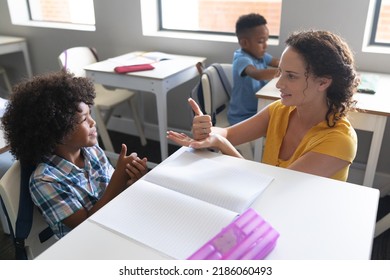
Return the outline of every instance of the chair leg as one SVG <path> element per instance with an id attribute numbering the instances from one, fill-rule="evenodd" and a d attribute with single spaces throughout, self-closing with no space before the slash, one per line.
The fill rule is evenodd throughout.
<path id="1" fill-rule="evenodd" d="M 96 126 L 97 128 L 103 143 L 105 150 L 109 151 L 110 152 L 114 152 L 114 149 L 110 138 L 105 124 L 102 118 L 101 113 L 98 107 L 99 106 L 92 106 L 92 113 L 96 122 Z"/>
<path id="2" fill-rule="evenodd" d="M 374 237 L 376 237 L 378 236 L 390 228 L 390 213 L 389 213 L 377 222 L 376 224 Z"/>
<path id="3" fill-rule="evenodd" d="M 4 233 L 9 235 L 11 234 L 7 218 L 5 211 L 4 213 L 5 205 L 4 207 L 3 202 L 0 198 L 0 219 L 3 230 Z"/>
<path id="4" fill-rule="evenodd" d="M 138 131 L 142 146 L 144 146 L 148 143 L 147 142 L 144 132 L 143 126 L 141 120 L 139 116 L 138 106 L 136 98 L 135 99 L 134 97 L 129 100 L 130 108 L 131 106 L 131 111 L 136 127 Z"/>
<path id="5" fill-rule="evenodd" d="M 105 111 L 103 115 L 101 111 L 100 110 L 101 116 L 104 115 L 104 117 L 102 117 L 102 119 L 106 126 L 107 126 L 109 120 L 112 114 L 114 108 L 113 107 L 106 110 Z"/>

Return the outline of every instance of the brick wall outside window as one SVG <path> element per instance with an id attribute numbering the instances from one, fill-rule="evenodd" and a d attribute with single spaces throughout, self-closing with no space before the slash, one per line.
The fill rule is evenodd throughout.
<path id="1" fill-rule="evenodd" d="M 40 0 L 42 11 L 41 9 L 42 14 L 42 18 L 47 21 L 64 22 L 71 22 L 71 17 L 67 0 L 63 1 L 41 0 Z"/>
<path id="2" fill-rule="evenodd" d="M 258 13 L 264 16 L 267 21 L 267 26 L 270 32 L 270 35 L 279 35 L 281 10 L 281 1 L 269 0 L 271 1 L 235 1 L 213 0 L 200 0 L 199 5 L 199 22 L 200 30 L 206 31 L 235 32 L 235 24 L 239 16 L 251 13 Z"/>
<path id="3" fill-rule="evenodd" d="M 376 37 L 376 41 L 380 42 L 389 43 L 390 43 L 390 1 L 384 1 L 382 0 L 382 7 L 378 23 L 378 25 Z"/>

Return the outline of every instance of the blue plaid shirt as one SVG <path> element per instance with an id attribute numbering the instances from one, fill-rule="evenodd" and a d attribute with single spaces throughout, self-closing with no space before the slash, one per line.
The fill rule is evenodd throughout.
<path id="1" fill-rule="evenodd" d="M 114 170 L 103 151 L 98 145 L 92 147 L 82 148 L 85 164 L 84 168 L 80 168 L 68 161 L 58 156 L 54 155 L 45 159 L 44 162 L 39 164 L 30 179 L 30 190 L 33 201 L 42 211 L 43 215 L 57 237 L 60 238 L 67 234 L 71 229 L 65 226 L 62 221 L 66 218 L 82 208 L 89 210 L 102 196 L 109 182 Z"/>

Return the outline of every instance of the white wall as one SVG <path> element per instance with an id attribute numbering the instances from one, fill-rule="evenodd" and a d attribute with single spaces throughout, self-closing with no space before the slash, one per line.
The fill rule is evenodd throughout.
<path id="1" fill-rule="evenodd" d="M 13 26 L 10 20 L 6 0 L 0 0 L 0 34 L 27 37 L 34 75 L 58 69 L 57 55 L 64 49 L 76 45 L 89 45 L 97 48 L 101 59 L 118 55 L 135 50 L 157 50 L 172 53 L 205 56 L 208 64 L 215 62 L 231 62 L 232 53 L 237 47 L 236 43 L 204 41 L 197 41 L 185 39 L 172 39 L 153 37 L 146 37 L 142 36 L 140 1 L 132 0 L 95 0 L 96 32 L 88 32 L 68 30 L 48 29 L 36 27 Z M 329 30 L 337 33 L 344 37 L 354 51 L 358 69 L 361 70 L 390 73 L 390 56 L 384 54 L 362 53 L 363 33 L 365 26 L 369 0 L 309 0 L 286 0 L 283 2 L 280 41 L 279 46 L 269 46 L 269 53 L 279 57 L 284 47 L 284 41 L 288 34 L 295 30 L 312 28 Z M 168 116 L 170 128 L 188 129 L 190 120 L 186 99 L 195 81 L 191 81 L 172 92 L 169 96 L 170 111 Z M 356 161 L 366 162 L 367 157 L 367 150 L 370 140 L 370 133 L 359 132 L 359 151 Z M 156 123 L 155 101 L 151 94 L 144 94 L 146 122 Z M 390 147 L 383 144 L 378 170 L 390 175 Z M 18 70 L 14 61 L 18 63 L 23 61 L 16 55 L 12 55 L 9 62 L 5 58 L 1 58 L 0 62 L 10 64 L 7 68 L 11 72 L 11 76 L 16 82 L 16 77 L 20 77 Z M 390 122 L 388 122 L 385 134 L 384 144 L 390 140 Z"/>

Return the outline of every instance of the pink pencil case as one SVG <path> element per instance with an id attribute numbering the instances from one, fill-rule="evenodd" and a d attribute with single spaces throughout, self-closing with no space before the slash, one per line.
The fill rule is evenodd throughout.
<path id="1" fill-rule="evenodd" d="M 115 67 L 114 70 L 117 73 L 125 73 L 141 71 L 152 70 L 154 69 L 154 66 L 150 64 L 139 64 L 137 65 L 119 66 Z"/>
<path id="2" fill-rule="evenodd" d="M 263 259 L 272 251 L 276 244 L 279 234 L 274 228 L 259 215 L 256 211 L 250 208 L 242 214 L 225 228 L 188 258 L 188 260 L 248 260 Z"/>

